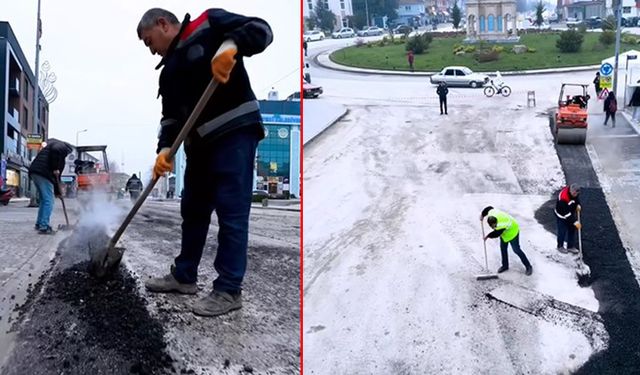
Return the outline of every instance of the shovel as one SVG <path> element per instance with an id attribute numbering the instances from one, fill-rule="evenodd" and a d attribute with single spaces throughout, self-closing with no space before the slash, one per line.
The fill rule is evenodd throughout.
<path id="1" fill-rule="evenodd" d="M 584 263 L 583 258 L 582 244 L 581 237 L 581 227 L 578 231 L 578 237 L 579 255 L 576 261 L 577 268 L 576 272 L 578 279 L 578 284 L 582 286 L 588 285 L 591 273 L 590 267 Z M 581 223 L 580 214 L 580 210 L 577 213 L 578 222 Z"/>
<path id="2" fill-rule="evenodd" d="M 91 255 L 90 273 L 97 278 L 103 278 L 117 269 L 124 253 L 124 248 L 115 246 L 129 224 L 137 212 L 153 189 L 160 177 L 153 178 L 139 197 L 122 223 L 108 243 L 106 247 L 93 252 Z M 197 103 L 191 114 L 172 145 L 167 158 L 172 159 L 175 155 L 178 149 L 189 133 L 219 84 L 212 79 Z"/>
<path id="3" fill-rule="evenodd" d="M 64 199 L 63 199 L 61 195 L 59 198 L 62 204 L 64 214 L 66 223 L 66 225 L 64 224 L 59 224 L 58 229 L 63 231 L 72 229 L 72 228 L 69 222 L 68 216 Z"/>
<path id="4" fill-rule="evenodd" d="M 484 241 L 485 236 L 483 223 L 481 220 L 481 226 L 483 238 L 484 252 L 485 262 L 485 269 L 487 273 L 478 275 L 476 277 L 477 280 L 481 280 L 498 279 L 498 275 L 494 273 L 489 273 L 487 254 L 486 245 L 486 241 Z"/>

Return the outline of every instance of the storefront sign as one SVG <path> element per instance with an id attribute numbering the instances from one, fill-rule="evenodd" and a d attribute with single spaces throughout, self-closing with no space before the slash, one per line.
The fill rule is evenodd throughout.
<path id="1" fill-rule="evenodd" d="M 38 134 L 29 134 L 27 137 L 27 148 L 31 150 L 40 150 L 42 147 L 43 138 L 42 135 Z"/>
<path id="2" fill-rule="evenodd" d="M 300 125 L 300 116 L 298 115 L 271 114 L 262 114 L 262 118 L 264 123 L 273 124 L 281 124 Z"/>

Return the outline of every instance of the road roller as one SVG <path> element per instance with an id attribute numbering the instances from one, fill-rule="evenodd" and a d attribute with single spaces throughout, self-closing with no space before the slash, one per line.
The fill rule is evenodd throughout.
<path id="1" fill-rule="evenodd" d="M 588 84 L 563 83 L 561 87 L 557 110 L 555 114 L 555 130 L 556 142 L 559 144 L 585 144 L 587 134 L 588 118 L 588 102 L 590 98 L 588 94 Z"/>

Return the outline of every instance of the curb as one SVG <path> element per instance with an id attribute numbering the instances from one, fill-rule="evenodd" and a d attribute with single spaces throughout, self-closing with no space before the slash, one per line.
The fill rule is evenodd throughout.
<path id="1" fill-rule="evenodd" d="M 303 147 L 310 144 L 321 135 L 324 133 L 336 123 L 342 119 L 342 118 L 348 114 L 349 110 L 345 107 L 343 106 L 344 111 L 333 119 L 329 121 L 323 129 L 311 138 L 307 140 L 307 141 L 303 143 Z"/>
<path id="2" fill-rule="evenodd" d="M 336 63 L 329 58 L 330 54 L 345 48 L 341 48 L 335 50 L 325 51 L 317 55 L 312 59 L 315 63 L 327 69 L 360 74 L 373 74 L 384 75 L 407 76 L 429 77 L 439 72 L 414 72 L 404 71 L 382 70 L 352 67 Z M 564 73 L 590 71 L 600 68 L 600 65 L 591 65 L 589 66 L 568 67 L 558 68 L 552 68 L 531 70 L 519 71 L 511 71 L 499 72 L 504 76 L 521 76 L 554 73 Z M 475 73 L 482 73 L 489 74 L 493 72 L 478 72 Z"/>

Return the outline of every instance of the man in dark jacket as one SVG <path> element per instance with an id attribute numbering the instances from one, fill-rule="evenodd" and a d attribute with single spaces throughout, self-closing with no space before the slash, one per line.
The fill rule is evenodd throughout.
<path id="1" fill-rule="evenodd" d="M 638 122 L 640 115 L 640 87 L 636 87 L 633 93 L 628 106 L 633 107 L 632 121 Z M 640 80 L 636 83 L 640 84 Z"/>
<path id="2" fill-rule="evenodd" d="M 576 254 L 579 252 L 575 247 L 575 229 L 581 229 L 581 223 L 578 221 L 576 212 L 581 210 L 579 195 L 580 190 L 578 184 L 572 184 L 563 188 L 559 194 L 554 212 L 557 218 L 557 250 L 562 253 L 567 253 L 567 249 L 564 248 L 564 243 L 566 238 L 568 251 Z"/>
<path id="3" fill-rule="evenodd" d="M 241 287 L 247 263 L 248 226 L 253 186 L 253 169 L 257 144 L 265 136 L 257 100 L 250 85 L 243 59 L 263 51 L 273 41 L 271 27 L 262 19 L 234 14 L 221 9 L 209 9 L 192 21 L 188 14 L 181 23 L 172 13 L 155 7 L 144 14 L 138 26 L 138 36 L 151 51 L 162 56 L 159 93 L 162 97 L 162 117 L 154 175 L 154 179 L 173 169 L 173 161 L 168 158 L 169 149 L 212 77 L 220 84 L 185 142 L 187 161 L 184 179 L 184 194 L 181 201 L 182 227 L 181 251 L 167 276 L 146 281 L 146 289 L 155 292 L 197 293 L 198 268 L 207 236 L 212 212 L 216 211 L 219 226 L 218 247 L 214 263 L 219 278 L 214 280 L 212 293 L 194 304 L 193 312 L 199 315 L 210 316 L 225 314 L 242 306 Z"/>
<path id="4" fill-rule="evenodd" d="M 602 90 L 600 81 L 601 81 L 600 73 L 596 71 L 596 75 L 593 81 L 596 93 L 598 99 Z"/>
<path id="5" fill-rule="evenodd" d="M 127 181 L 126 185 L 126 189 L 130 194 L 131 200 L 134 201 L 139 197 L 140 193 L 143 189 L 143 185 L 141 180 L 135 175 L 137 174 L 133 174 L 131 178 Z"/>
<path id="6" fill-rule="evenodd" d="M 438 86 L 436 91 L 439 97 L 440 113 L 442 116 L 443 114 L 447 115 L 447 100 L 448 88 L 445 82 L 439 82 Z"/>
<path id="7" fill-rule="evenodd" d="M 40 201 L 37 219 L 35 227 L 40 234 L 51 234 L 53 231 L 50 225 L 50 219 L 54 205 L 54 197 L 61 197 L 60 182 L 60 174 L 64 169 L 66 156 L 73 151 L 72 146 L 65 142 L 54 139 L 49 139 L 46 146 L 40 151 L 32 162 L 29 169 L 29 175 L 36 186 L 40 197 Z"/>

